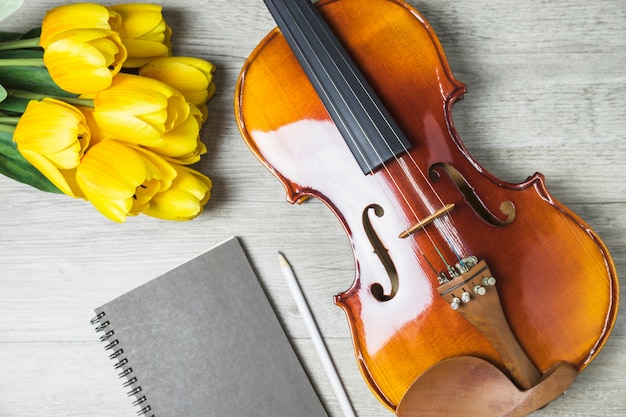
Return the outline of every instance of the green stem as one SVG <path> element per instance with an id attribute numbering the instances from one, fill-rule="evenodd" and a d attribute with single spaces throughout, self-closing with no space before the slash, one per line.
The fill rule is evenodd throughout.
<path id="1" fill-rule="evenodd" d="M 46 67 L 42 58 L 8 58 L 6 59 L 0 59 L 0 66 L 21 67 Z"/>
<path id="2" fill-rule="evenodd" d="M 25 99 L 30 100 L 41 100 L 44 98 L 51 98 L 66 102 L 66 103 L 78 106 L 94 108 L 95 107 L 94 103 L 92 99 L 84 99 L 68 97 L 54 96 L 44 95 L 36 93 L 20 90 L 7 90 L 8 94 L 13 97 Z"/>
<path id="3" fill-rule="evenodd" d="M 13 125 L 11 125 L 0 123 L 0 132 L 4 132 L 8 133 L 12 135 L 13 134 L 15 130 L 15 126 Z"/>
<path id="4" fill-rule="evenodd" d="M 0 117 L 0 125 L 13 125 L 13 126 L 17 124 L 20 118 L 21 117 L 15 117 L 3 116 L 5 117 Z"/>
<path id="5" fill-rule="evenodd" d="M 6 50 L 10 50 L 32 48 L 40 48 L 39 41 L 40 43 L 40 38 L 38 37 L 36 38 L 26 39 L 0 42 L 0 51 Z"/>

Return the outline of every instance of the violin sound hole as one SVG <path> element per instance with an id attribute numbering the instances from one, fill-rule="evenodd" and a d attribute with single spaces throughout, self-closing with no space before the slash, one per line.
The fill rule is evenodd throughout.
<path id="1" fill-rule="evenodd" d="M 372 212 L 378 217 L 384 216 L 384 210 L 379 204 L 369 204 L 364 210 L 362 216 L 363 224 L 365 232 L 372 246 L 375 253 L 384 267 L 390 280 L 391 290 L 387 295 L 382 285 L 376 282 L 370 286 L 370 290 L 373 296 L 379 301 L 387 301 L 392 299 L 397 294 L 399 283 L 397 272 L 394 264 L 389 254 L 387 249 L 382 242 L 371 223 L 369 213 Z"/>
<path id="2" fill-rule="evenodd" d="M 492 225 L 501 227 L 511 224 L 515 218 L 516 214 L 516 210 L 514 205 L 510 200 L 503 201 L 500 205 L 500 211 L 504 214 L 505 218 L 501 219 L 490 211 L 484 204 L 473 188 L 458 170 L 448 163 L 437 163 L 430 166 L 429 173 L 431 180 L 437 181 L 440 177 L 437 167 L 447 174 L 464 196 L 466 200 L 478 215 L 487 222 Z"/>

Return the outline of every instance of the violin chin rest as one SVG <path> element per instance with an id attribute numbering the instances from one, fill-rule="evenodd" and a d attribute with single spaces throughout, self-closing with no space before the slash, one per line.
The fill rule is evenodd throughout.
<path id="1" fill-rule="evenodd" d="M 445 360 L 431 367 L 420 376 L 407 391 L 398 405 L 396 412 L 397 417 L 518 417 L 525 416 L 546 405 L 564 392 L 572 383 L 577 375 L 576 369 L 567 362 L 558 362 L 545 372 L 536 386 L 524 391 L 519 390 L 504 373 L 487 361 L 475 357 L 461 356 Z"/>

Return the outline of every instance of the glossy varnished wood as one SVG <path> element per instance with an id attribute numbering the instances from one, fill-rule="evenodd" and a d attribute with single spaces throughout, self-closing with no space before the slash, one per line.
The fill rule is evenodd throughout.
<path id="1" fill-rule="evenodd" d="M 356 355 L 364 377 L 380 400 L 393 410 L 415 378 L 436 363 L 450 357 L 468 355 L 484 358 L 503 367 L 498 355 L 484 337 L 437 296 L 435 271 L 446 270 L 435 247 L 453 264 L 454 251 L 445 249 L 452 240 L 457 250 L 486 259 L 499 282 L 503 308 L 515 336 L 541 373 L 562 359 L 583 370 L 605 344 L 617 314 L 618 294 L 616 270 L 605 246 L 587 225 L 548 193 L 542 176 L 538 174 L 519 184 L 507 183 L 489 174 L 469 154 L 456 135 L 450 116 L 451 107 L 466 90 L 452 75 L 435 34 L 419 14 L 404 3 L 384 0 L 370 1 L 366 7 L 354 0 L 324 1 L 319 8 L 412 143 L 412 151 L 372 175 L 363 176 L 278 31 L 271 32 L 254 51 L 242 71 L 236 97 L 236 112 L 244 137 L 255 154 L 283 182 L 290 201 L 295 202 L 312 195 L 324 201 L 339 218 L 350 239 L 358 272 L 352 286 L 335 300 L 345 310 L 352 332 Z M 368 218 L 390 256 L 399 278 L 399 292 L 389 301 L 379 301 L 370 290 L 378 283 L 390 291 L 389 271 L 373 251 L 372 238 L 365 232 L 364 217 Z M 435 221 L 429 230 L 401 239 L 398 234 L 449 202 L 456 205 L 450 215 Z M 514 208 L 514 221 L 508 221 L 502 202 Z M 370 214 L 367 209 L 373 205 L 381 206 L 385 214 Z M 454 167 L 455 176 L 445 172 L 445 167 Z M 460 174 L 468 183 L 453 182 Z M 468 189 L 475 203 L 460 190 Z M 562 300 L 578 300 L 574 306 Z"/>

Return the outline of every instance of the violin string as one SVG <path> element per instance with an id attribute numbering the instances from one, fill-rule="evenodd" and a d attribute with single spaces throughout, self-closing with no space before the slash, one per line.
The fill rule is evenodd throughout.
<path id="1" fill-rule="evenodd" d="M 406 205 L 410 210 L 414 218 L 419 222 L 419 217 L 409 201 L 408 198 L 391 173 L 387 165 L 371 142 L 372 139 L 368 136 L 360 121 L 356 118 L 347 105 L 346 108 L 351 112 L 352 118 L 356 123 L 361 131 L 364 137 L 372 148 L 383 168 L 391 179 L 395 188 L 404 201 Z M 411 160 L 413 164 L 438 200 L 442 207 L 444 206 L 443 201 L 425 175 L 411 154 L 402 142 L 397 133 L 390 125 L 389 121 L 376 105 L 379 115 L 388 126 L 395 137 Z M 452 253 L 460 260 L 458 253 L 458 249 L 451 245 L 451 239 L 446 235 L 451 235 L 455 237 L 454 241 L 461 241 L 455 233 L 452 233 L 451 227 L 445 222 L 439 222 L 435 222 L 437 228 L 443 235 L 444 239 L 450 247 Z M 369 118 L 385 145 L 391 150 L 389 143 L 384 137 L 365 109 L 363 103 L 358 97 L 351 84 L 345 78 L 343 74 L 339 69 L 335 61 L 331 59 L 330 61 L 335 65 L 338 72 L 344 79 L 346 84 L 356 100 L 361 106 L 365 113 Z M 427 229 L 422 225 L 421 227 L 422 231 L 428 238 L 448 270 L 450 266 L 437 246 Z M 343 96 L 328 73 L 326 69 L 321 63 L 318 56 L 314 54 L 315 59 L 318 61 L 318 68 L 326 72 L 327 78 L 332 84 L 339 97 L 347 104 Z M 386 188 L 381 184 L 377 175 L 372 175 L 377 181 L 394 210 L 398 218 L 402 219 L 396 206 L 392 203 L 393 199 L 391 199 Z M 321 44 L 323 42 L 317 32 L 311 25 L 310 21 L 303 15 L 301 10 L 298 11 L 313 34 Z M 357 139 L 349 133 L 352 142 L 363 159 L 363 152 Z M 307 43 L 311 51 L 313 48 L 309 41 L 302 31 L 301 27 L 295 26 L 301 35 L 300 39 Z M 420 190 L 420 187 L 412 180 L 412 187 L 420 194 L 420 197 L 426 204 L 428 201 Z M 345 57 L 332 41 L 325 43 L 334 47 L 339 57 L 347 64 Z M 404 164 L 400 164 L 401 168 L 407 178 L 411 179 L 410 170 Z M 370 99 L 369 91 L 361 84 L 360 86 Z M 394 152 L 390 152 L 399 164 L 400 160 Z M 425 256 L 421 248 L 415 244 L 414 247 Z M 316 81 L 320 83 L 319 79 L 314 71 L 309 71 L 316 77 Z M 330 34 L 323 31 L 323 35 L 330 38 Z M 302 48 L 296 41 L 296 45 L 300 50 L 302 54 Z M 285 10 L 294 18 L 293 14 L 289 9 Z M 433 208 L 429 203 L 427 209 L 433 211 Z M 360 80 L 355 75 L 355 79 L 360 83 Z M 352 71 L 351 65 L 346 66 Z M 374 173 L 370 167 L 370 174 Z M 328 101 L 332 106 L 332 101 Z M 346 129 L 345 132 L 351 132 Z M 444 227 L 440 226 L 443 223 Z M 407 228 L 411 226 L 410 223 Z"/>
<path id="2" fill-rule="evenodd" d="M 447 216 L 440 218 L 435 218 L 433 222 L 439 230 L 444 229 L 448 233 L 442 233 L 449 246 L 459 261 L 462 259 L 458 254 L 463 252 L 463 249 L 467 254 L 467 248 L 456 232 L 457 228 L 448 223 L 454 223 L 453 213 L 448 213 Z M 427 201 L 426 197 L 422 197 L 423 193 L 420 186 L 411 175 L 407 175 L 406 173 L 411 171 L 410 167 L 406 165 L 406 161 L 398 157 L 396 160 L 398 164 L 402 166 L 402 170 L 405 174 L 407 178 L 411 183 L 413 188 L 419 195 L 423 201 Z M 422 175 L 423 180 L 430 186 L 433 193 L 437 198 L 443 208 L 445 205 L 440 197 L 433 188 L 429 181 Z M 423 174 L 412 154 L 411 155 L 407 149 L 407 152 L 413 165 L 419 172 Z M 435 212 L 435 207 L 427 207 L 431 212 Z M 424 231 L 425 225 L 420 228 Z M 449 219 L 449 222 L 443 219 Z"/>
<path id="3" fill-rule="evenodd" d="M 445 207 L 445 204 L 440 196 L 434 188 L 424 172 L 419 166 L 411 153 L 404 144 L 386 116 L 377 106 L 375 106 L 380 116 L 394 134 L 394 138 L 402 148 L 404 152 L 409 158 L 411 162 L 438 201 L 441 207 Z M 464 249 L 468 252 L 464 242 L 459 238 L 456 232 L 457 228 L 444 222 L 434 222 L 439 225 L 438 229 L 443 228 L 442 234 L 444 238 L 448 243 L 452 251 L 460 262 L 459 251 L 452 246 L 449 236 L 454 236 L 456 242 L 460 242 Z M 370 90 L 365 87 L 361 82 L 360 78 L 353 72 L 353 68 L 348 62 L 344 54 L 339 50 L 334 42 L 330 41 L 331 34 L 326 32 L 322 33 L 329 39 L 328 45 L 335 48 L 336 56 L 340 57 L 344 62 L 349 70 L 352 71 L 355 79 L 359 84 L 363 92 L 375 103 L 370 94 Z M 405 202 L 409 208 L 417 223 L 419 223 L 420 219 L 391 174 L 387 168 L 386 164 L 377 152 L 370 139 L 361 127 L 364 136 L 376 154 L 380 162 L 394 182 L 398 191 L 402 196 Z M 367 112 L 366 113 L 372 122 L 384 143 L 391 152 L 396 162 L 400 164 L 400 159 L 392 150 L 392 148 L 387 140 L 382 134 Z M 352 86 L 344 77 L 344 80 L 357 101 L 364 108 Z M 420 198 L 425 202 L 428 201 L 419 190 L 421 188 L 413 181 L 411 181 L 413 188 L 420 194 Z M 409 180 L 413 177 L 410 174 L 411 170 L 402 164 L 402 170 L 404 174 Z M 428 234 L 424 224 L 420 227 L 424 233 Z M 355 138 L 351 138 L 356 147 L 360 148 Z M 433 213 L 436 209 L 431 206 L 426 208 Z M 315 30 L 310 31 L 322 42 Z M 453 213 L 448 213 L 450 218 L 454 224 Z M 356 123 L 360 125 L 360 121 L 355 119 Z M 343 75 L 339 70 L 339 74 L 343 77 Z M 369 174 L 373 174 L 371 168 Z M 311 29 L 309 22 L 305 19 Z M 407 229 L 413 225 L 409 224 Z M 362 152 L 360 151 L 362 157 Z"/>
<path id="4" fill-rule="evenodd" d="M 394 129 L 384 113 L 376 106 L 375 107 L 379 115 L 395 136 L 395 140 L 399 143 L 403 150 L 408 156 L 411 162 L 438 201 L 441 207 L 445 206 L 444 202 L 436 191 L 424 172 L 419 166 L 413 156 L 406 147 Z M 325 44 L 335 48 L 336 56 L 343 60 L 349 70 L 353 72 L 352 74 L 364 93 L 367 95 L 371 102 L 375 103 L 368 89 L 361 82 L 360 78 L 354 74 L 353 68 L 347 61 L 346 57 L 333 41 L 330 33 L 324 31 L 323 33 L 329 41 Z M 420 219 L 406 197 L 403 192 L 397 184 L 395 179 L 378 153 L 362 127 L 361 130 L 364 136 L 376 154 L 381 164 L 385 169 L 396 186 L 396 188 L 403 198 L 417 222 L 420 222 Z M 455 228 L 446 222 L 436 222 L 437 227 L 442 233 L 444 238 L 450 245 L 452 240 L 456 242 L 461 242 L 461 246 L 464 247 L 464 242 L 459 238 Z M 365 112 L 376 129 L 380 138 L 391 152 L 391 147 L 376 125 L 373 122 L 369 114 Z M 344 77 L 344 80 L 358 103 L 364 108 L 352 86 Z M 413 187 L 420 195 L 422 201 L 427 202 L 428 201 L 420 190 L 420 187 L 413 181 L 411 181 Z M 408 167 L 402 165 L 402 169 L 406 177 L 412 180 L 411 171 Z M 460 249 L 451 246 L 451 250 L 460 262 L 461 259 L 458 254 Z M 429 234 L 424 225 L 421 226 L 422 232 L 427 233 L 432 243 L 432 239 Z M 351 138 L 356 147 L 362 155 L 357 141 L 353 138 Z M 323 43 L 316 30 L 310 31 Z M 395 159 L 399 164 L 400 160 L 396 154 L 392 150 L 392 153 Z M 433 206 L 426 207 L 431 213 L 436 210 Z M 453 221 L 452 213 L 448 213 L 452 221 Z M 305 19 L 306 23 L 312 28 L 309 22 Z M 356 120 L 357 124 L 361 127 L 358 120 Z M 343 78 L 343 73 L 338 72 Z"/>
<path id="5" fill-rule="evenodd" d="M 359 120 L 355 117 L 353 117 L 357 124 L 378 158 L 383 168 L 388 174 L 389 178 L 391 178 L 395 188 L 411 211 L 414 217 L 419 218 L 401 188 L 385 163 L 380 156 L 378 152 L 374 147 L 361 124 Z M 397 207 L 392 203 L 393 199 L 389 196 L 389 190 L 381 183 L 381 179 L 377 175 L 372 175 L 379 187 L 383 192 L 390 205 L 395 212 L 397 218 L 402 219 Z M 448 267 L 449 266 L 445 258 L 428 232 L 429 231 L 425 231 L 428 238 L 444 264 Z M 411 240 L 411 246 L 415 249 L 425 258 L 435 274 L 437 273 L 419 245 L 416 244 L 414 240 Z M 351 133 L 349 129 L 346 129 L 350 138 L 361 157 L 364 157 L 363 152 L 356 138 Z M 304 34 L 299 26 L 295 28 L 300 32 L 302 41 L 307 43 L 310 48 L 311 48 L 309 41 Z M 319 62 L 319 58 L 315 56 L 319 63 L 318 68 L 325 72 L 328 75 L 327 69 Z M 318 39 L 321 42 L 315 30 L 310 25 L 309 21 L 305 19 L 306 23 Z M 330 76 L 327 77 L 329 79 L 336 91 L 338 91 L 338 88 Z M 311 73 L 318 83 L 320 82 L 318 77 L 313 70 Z M 358 102 L 362 105 L 356 94 L 352 88 L 349 89 L 354 95 Z M 295 45 L 301 52 L 302 48 L 297 41 Z M 337 95 L 347 104 L 343 95 L 339 94 Z M 293 14 L 288 10 L 285 11 L 293 18 Z M 329 100 L 330 105 L 334 106 L 333 100 Z M 343 123 L 343 120 L 338 120 L 337 123 Z M 326 95 L 327 91 L 322 91 L 321 93 Z M 370 174 L 373 174 L 373 170 L 370 168 Z M 350 84 L 344 79 L 344 80 L 348 86 Z M 349 105 L 345 107 L 350 111 Z M 352 112 L 351 116 L 355 116 Z M 384 142 L 389 146 L 386 141 Z"/>
<path id="6" fill-rule="evenodd" d="M 429 185 L 431 192 L 435 195 L 442 207 L 444 207 L 443 201 L 434 189 L 417 163 L 403 143 L 398 134 L 391 126 L 391 124 L 379 107 L 375 103 L 368 91 L 361 83 L 360 79 L 353 73 L 354 77 L 362 89 L 372 102 L 379 115 L 389 128 L 404 151 L 409 155 L 412 162 L 415 167 L 420 173 L 425 182 Z M 370 138 L 365 131 L 358 119 L 352 114 L 354 120 L 361 130 L 362 134 L 376 155 L 380 163 L 394 184 L 395 188 L 411 212 L 416 221 L 421 222 L 419 217 L 402 189 L 372 143 Z M 460 262 L 461 258 L 458 256 L 459 250 L 450 245 L 450 241 L 461 242 L 461 246 L 465 246 L 457 233 L 452 233 L 452 228 L 448 223 L 439 221 L 436 219 L 435 224 L 445 241 L 450 247 L 451 251 Z M 391 149 L 389 144 L 378 127 L 373 121 L 369 113 L 365 111 L 364 106 L 350 83 L 345 79 L 344 74 L 337 68 L 337 64 L 332 58 L 330 62 L 334 64 L 339 75 L 343 77 L 345 82 L 353 96 L 361 107 L 378 133 L 379 137 L 391 152 L 397 163 L 401 161 Z M 421 191 L 421 188 L 415 183 L 408 167 L 400 164 L 403 172 L 406 177 L 412 181 L 413 188 L 418 193 L 420 198 L 425 204 L 429 201 Z M 450 269 L 449 265 L 426 228 L 424 224 L 421 227 L 422 231 L 426 236 L 445 265 L 446 269 Z M 349 70 L 353 72 L 353 68 L 346 61 L 345 55 L 340 52 L 330 38 L 330 34 L 326 32 L 322 32 L 328 39 L 328 44 L 336 48 L 337 55 L 343 60 Z M 361 156 L 363 158 L 363 153 L 357 140 L 350 135 L 350 139 Z M 305 22 L 319 42 L 323 43 L 318 34 L 311 26 L 309 21 L 305 18 Z M 386 197 L 396 212 L 396 216 L 400 219 L 402 218 L 386 191 Z M 339 93 L 338 89 L 335 85 L 331 77 L 326 73 L 336 92 Z M 427 208 L 431 213 L 435 211 L 432 205 L 427 205 Z M 325 67 L 319 66 L 322 70 L 326 71 Z M 338 94 L 341 99 L 345 101 L 342 95 Z M 370 174 L 374 173 L 370 168 Z M 306 42 L 308 43 L 307 39 L 303 37 Z M 345 106 L 350 111 L 350 107 Z M 381 187 L 384 191 L 386 187 Z M 441 222 L 445 226 L 441 227 Z M 410 224 L 404 228 L 410 227 Z M 317 56 L 314 57 L 319 60 Z"/>

